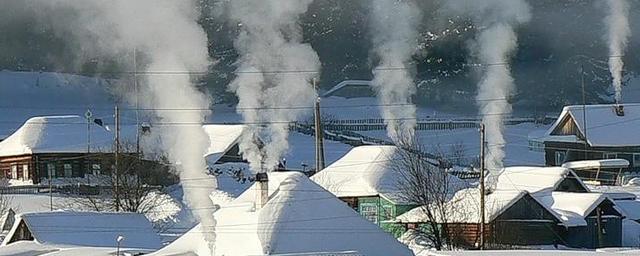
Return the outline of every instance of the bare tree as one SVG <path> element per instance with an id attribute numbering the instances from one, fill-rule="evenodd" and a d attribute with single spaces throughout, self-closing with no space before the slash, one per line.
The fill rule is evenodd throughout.
<path id="1" fill-rule="evenodd" d="M 421 147 L 416 141 L 405 139 L 399 145 L 399 149 L 392 162 L 392 166 L 399 177 L 397 185 L 403 199 L 421 206 L 420 208 L 425 219 L 425 228 L 418 229 L 419 235 L 431 241 L 434 247 L 439 250 L 451 245 L 452 233 L 448 226 L 450 216 L 454 210 L 451 200 L 453 193 L 462 185 L 457 183 L 459 180 L 451 176 L 443 169 L 432 164 L 433 160 L 428 158 L 423 152 Z"/>
<path id="2" fill-rule="evenodd" d="M 178 177 L 174 168 L 163 155 L 147 155 L 132 153 L 122 153 L 118 161 L 118 173 L 112 172 L 115 167 L 114 155 L 109 153 L 97 153 L 91 156 L 90 162 L 111 168 L 106 173 L 102 173 L 97 180 L 98 186 L 87 186 L 78 190 L 69 192 L 74 194 L 69 197 L 63 208 L 82 209 L 96 211 L 120 211 L 141 213 L 145 215 L 154 211 L 172 199 L 164 194 L 163 187 L 177 183 Z M 135 143 L 121 143 L 124 152 L 135 152 Z"/>

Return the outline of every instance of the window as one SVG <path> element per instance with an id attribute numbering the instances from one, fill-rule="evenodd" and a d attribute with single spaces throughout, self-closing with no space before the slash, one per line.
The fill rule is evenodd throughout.
<path id="1" fill-rule="evenodd" d="M 56 175 L 55 164 L 51 163 L 48 163 L 47 166 L 47 176 L 48 174 L 47 178 L 50 177 L 56 177 Z"/>
<path id="2" fill-rule="evenodd" d="M 64 177 L 72 177 L 72 165 L 70 164 L 64 164 L 63 167 L 64 173 Z"/>
<path id="3" fill-rule="evenodd" d="M 360 212 L 363 217 L 368 220 L 374 223 L 378 223 L 377 222 L 378 209 L 376 204 L 368 203 L 366 204 L 361 204 L 361 210 Z"/>
<path id="4" fill-rule="evenodd" d="M 18 170 L 17 165 L 12 165 L 11 168 L 11 178 L 14 179 L 18 179 Z"/>
<path id="5" fill-rule="evenodd" d="M 100 175 L 101 173 L 101 165 L 99 164 L 92 164 L 92 174 L 95 175 Z"/>
<path id="6" fill-rule="evenodd" d="M 564 151 L 556 151 L 555 154 L 555 165 L 557 166 L 561 166 L 565 161 L 566 156 L 566 152 Z"/>
<path id="7" fill-rule="evenodd" d="M 617 158 L 617 154 L 615 153 L 605 153 L 605 159 L 615 159 Z"/>
<path id="8" fill-rule="evenodd" d="M 22 178 L 25 180 L 29 180 L 29 166 L 28 164 L 24 164 L 22 167 L 22 175 L 23 173 Z"/>
<path id="9" fill-rule="evenodd" d="M 640 167 L 640 154 L 633 154 L 633 167 Z"/>

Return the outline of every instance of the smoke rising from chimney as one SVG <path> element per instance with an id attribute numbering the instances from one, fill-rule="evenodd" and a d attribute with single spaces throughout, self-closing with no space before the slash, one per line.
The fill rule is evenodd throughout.
<path id="1" fill-rule="evenodd" d="M 625 53 L 631 32 L 628 19 L 629 11 L 629 2 L 626 0 L 607 0 L 609 11 L 605 21 L 608 30 L 607 37 L 609 52 L 609 59 L 608 63 L 610 72 L 612 76 L 612 83 L 615 93 L 615 99 L 616 103 L 622 103 L 622 83 L 624 63 L 622 59 Z"/>
<path id="2" fill-rule="evenodd" d="M 373 85 L 380 103 L 382 115 L 386 122 L 388 135 L 395 143 L 413 136 L 416 123 L 416 106 L 411 104 L 412 98 L 416 91 L 415 85 L 411 74 L 415 69 L 415 65 L 411 64 L 411 57 L 415 50 L 419 34 L 417 30 L 423 14 L 413 0 L 376 0 L 371 3 L 372 15 L 370 26 L 375 54 L 379 59 L 378 68 L 374 69 Z"/>
<path id="3" fill-rule="evenodd" d="M 269 171 L 274 169 L 283 155 L 288 149 L 289 122 L 297 120 L 310 111 L 317 94 L 311 83 L 312 79 L 318 76 L 320 65 L 319 57 L 309 44 L 303 43 L 302 28 L 299 23 L 300 16 L 305 13 L 312 0 L 234 0 L 229 2 L 229 18 L 238 23 L 240 33 L 233 44 L 240 55 L 237 65 L 237 77 L 229 86 L 230 90 L 234 91 L 239 99 L 237 110 L 243 117 L 249 127 L 240 140 L 240 149 L 254 172 Z M 264 146 L 259 145 L 258 137 L 264 140 Z"/>
<path id="4" fill-rule="evenodd" d="M 482 77 L 478 85 L 477 103 L 485 125 L 487 134 L 487 147 L 486 166 L 491 173 L 488 179 L 488 184 L 490 188 L 494 186 L 495 182 L 503 167 L 505 139 L 503 119 L 510 114 L 512 109 L 508 99 L 512 95 L 514 88 L 514 80 L 511 75 L 509 60 L 517 48 L 517 36 L 514 28 L 528 22 L 531 17 L 531 9 L 525 0 L 485 0 L 481 1 L 467 0 L 448 1 L 449 7 L 455 13 L 470 16 L 473 20 L 479 32 L 471 46 L 472 50 L 481 66 L 483 72 Z"/>
<path id="5" fill-rule="evenodd" d="M 140 0 L 136 1 L 122 0 L 103 1 L 99 0 L 49 0 L 47 1 L 25 1 L 26 5 L 39 7 L 38 14 L 40 21 L 54 24 L 59 33 L 73 36 L 73 42 L 79 44 L 78 50 L 89 56 L 99 55 L 129 59 L 134 49 L 138 52 L 142 63 L 137 69 L 144 74 L 139 76 L 140 84 L 140 95 L 135 96 L 133 88 L 125 88 L 121 96 L 133 103 L 139 98 L 141 107 L 154 110 L 155 118 L 170 125 L 153 128 L 160 133 L 161 145 L 148 145 L 149 147 L 160 146 L 172 162 L 177 164 L 187 203 L 203 226 L 207 228 L 207 232 L 202 233 L 213 251 L 215 236 L 213 230 L 216 223 L 213 216 L 214 206 L 209 198 L 210 192 L 216 188 L 216 181 L 206 174 L 206 164 L 203 157 L 209 145 L 208 137 L 202 127 L 202 123 L 209 113 L 210 98 L 196 89 L 190 72 L 199 72 L 206 71 L 211 63 L 208 54 L 206 34 L 197 22 L 199 14 L 194 1 L 186 0 Z M 186 111 L 172 111 L 163 109 L 194 109 Z"/>

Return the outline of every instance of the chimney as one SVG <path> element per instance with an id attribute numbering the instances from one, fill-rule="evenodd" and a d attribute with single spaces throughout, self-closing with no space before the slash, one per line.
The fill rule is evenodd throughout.
<path id="1" fill-rule="evenodd" d="M 624 106 L 622 105 L 616 104 L 614 107 L 615 111 L 617 116 L 621 116 L 621 117 L 625 115 L 624 108 Z"/>
<path id="2" fill-rule="evenodd" d="M 268 184 L 269 182 L 267 173 L 262 172 L 256 174 L 256 206 L 259 210 L 260 209 L 264 207 L 268 201 L 269 197 L 269 191 Z"/>

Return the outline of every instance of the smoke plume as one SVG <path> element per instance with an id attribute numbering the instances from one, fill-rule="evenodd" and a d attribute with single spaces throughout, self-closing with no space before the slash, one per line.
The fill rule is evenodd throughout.
<path id="1" fill-rule="evenodd" d="M 503 160 L 505 156 L 504 147 L 505 143 L 503 118 L 511 113 L 512 109 L 508 99 L 514 91 L 514 80 L 511 75 L 509 59 L 517 48 L 517 36 L 514 28 L 529 21 L 531 17 L 529 5 L 523 0 L 485 0 L 481 1 L 465 0 L 449 1 L 450 9 L 472 18 L 479 32 L 471 47 L 483 72 L 482 77 L 478 85 L 478 93 L 476 100 L 486 129 L 487 147 L 486 165 L 489 171 L 493 172 L 489 179 L 489 185 L 495 184 L 495 180 L 503 167 Z"/>
<path id="2" fill-rule="evenodd" d="M 300 16 L 305 13 L 312 0 L 234 0 L 229 3 L 229 18 L 238 23 L 240 32 L 234 44 L 240 55 L 237 65 L 237 77 L 228 87 L 236 93 L 239 99 L 237 110 L 242 115 L 249 128 L 241 137 L 240 148 L 245 158 L 250 162 L 251 168 L 255 172 L 272 170 L 288 148 L 288 122 L 297 120 L 310 109 L 306 107 L 312 106 L 316 96 L 311 80 L 318 75 L 320 64 L 319 57 L 309 44 L 303 43 L 302 29 L 299 23 Z M 264 140 L 264 146 L 259 145 L 258 137 Z"/>
<path id="3" fill-rule="evenodd" d="M 373 85 L 377 93 L 381 107 L 382 115 L 386 122 L 388 135 L 393 141 L 397 142 L 407 138 L 413 136 L 416 123 L 416 106 L 411 104 L 412 98 L 416 91 L 411 72 L 415 70 L 415 65 L 410 63 L 417 44 L 418 34 L 417 29 L 423 14 L 413 0 L 378 0 L 371 3 L 372 12 L 371 25 L 372 37 L 375 55 L 379 58 L 378 68 L 374 69 L 374 76 Z"/>
<path id="4" fill-rule="evenodd" d="M 608 30 L 607 37 L 609 44 L 609 68 L 612 78 L 612 82 L 615 93 L 615 97 L 616 103 L 622 103 L 622 80 L 624 64 L 622 59 L 627 47 L 629 37 L 631 32 L 628 19 L 629 11 L 629 3 L 625 0 L 607 0 L 609 11 L 608 16 L 604 19 Z"/>
<path id="5" fill-rule="evenodd" d="M 162 147 L 172 162 L 177 163 L 187 202 L 207 231 L 203 233 L 212 250 L 215 237 L 213 230 L 215 223 L 213 216 L 214 206 L 209 198 L 209 194 L 216 186 L 216 182 L 206 175 L 206 164 L 203 157 L 209 145 L 208 137 L 202 128 L 202 123 L 209 112 L 209 98 L 194 88 L 192 73 L 206 71 L 211 63 L 207 49 L 208 41 L 206 35 L 197 22 L 199 13 L 193 1 L 157 0 L 140 0 L 136 1 L 122 0 L 105 1 L 97 0 L 50 0 L 48 1 L 24 1 L 30 6 L 38 6 L 40 21 L 55 24 L 59 33 L 73 36 L 69 40 L 79 45 L 78 50 L 89 56 L 98 55 L 129 57 L 134 50 L 138 52 L 143 64 L 139 67 L 141 92 L 138 96 L 142 107 L 152 109 L 160 125 L 154 128 L 154 133 L 160 132 Z M 122 95 L 134 104 L 137 95 Z M 175 111 L 175 109 L 191 109 L 187 111 Z M 134 91 L 128 88 L 127 93 Z"/>

